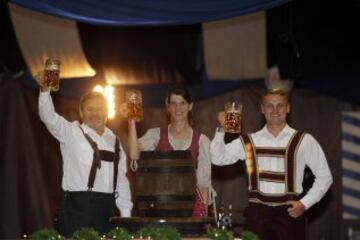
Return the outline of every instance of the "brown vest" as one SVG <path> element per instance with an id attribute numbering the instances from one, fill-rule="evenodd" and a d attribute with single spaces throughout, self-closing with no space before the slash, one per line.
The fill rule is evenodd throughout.
<path id="1" fill-rule="evenodd" d="M 251 136 L 248 134 L 243 134 L 240 138 L 244 146 L 246 157 L 246 163 L 248 172 L 249 190 L 249 201 L 270 205 L 275 204 L 283 204 L 287 201 L 292 200 L 298 200 L 298 193 L 295 192 L 296 180 L 296 154 L 299 146 L 304 135 L 302 132 L 296 131 L 291 138 L 286 148 L 270 148 L 256 147 L 252 140 Z M 258 157 L 277 157 L 271 161 L 284 161 L 285 171 L 283 172 L 276 172 L 263 170 L 259 170 L 258 165 Z M 259 181 L 275 182 L 284 183 L 285 185 L 285 193 L 281 194 L 276 193 L 272 194 L 261 192 L 259 188 Z"/>

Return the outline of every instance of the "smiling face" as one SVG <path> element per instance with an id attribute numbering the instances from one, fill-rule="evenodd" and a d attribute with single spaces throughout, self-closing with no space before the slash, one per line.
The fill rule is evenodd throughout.
<path id="1" fill-rule="evenodd" d="M 170 117 L 170 122 L 175 122 L 188 121 L 189 119 L 189 114 L 192 109 L 193 105 L 193 104 L 186 101 L 183 96 L 175 94 L 171 94 L 166 104 L 166 108 L 168 113 Z"/>
<path id="2" fill-rule="evenodd" d="M 285 126 L 286 124 L 286 117 L 290 110 L 290 107 L 288 103 L 287 97 L 285 95 L 274 93 L 276 94 L 268 94 L 264 96 L 263 96 L 261 108 L 262 112 L 264 115 L 267 125 L 274 126 Z"/>
<path id="3" fill-rule="evenodd" d="M 85 124 L 96 131 L 98 134 L 102 134 L 104 130 L 107 119 L 107 106 L 106 99 L 101 95 L 94 95 L 92 96 L 87 98 L 81 102 L 80 109 L 80 115 L 83 122 Z"/>

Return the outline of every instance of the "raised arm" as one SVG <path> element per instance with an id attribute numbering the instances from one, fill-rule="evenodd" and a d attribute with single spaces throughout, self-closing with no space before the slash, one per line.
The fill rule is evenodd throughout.
<path id="1" fill-rule="evenodd" d="M 72 127 L 72 123 L 71 123 L 61 116 L 55 111 L 53 102 L 49 91 L 41 91 L 39 95 L 39 103 L 38 101 L 39 109 L 39 114 L 41 121 L 45 124 L 47 128 L 50 132 L 57 140 L 61 142 L 66 142 L 70 137 L 71 139 Z"/>
<path id="2" fill-rule="evenodd" d="M 240 159 L 245 160 L 245 154 L 241 140 L 238 138 L 227 144 L 226 145 L 224 139 L 225 133 L 224 129 L 225 113 L 221 111 L 218 115 L 218 120 L 221 126 L 217 128 L 215 135 L 212 141 L 211 140 L 210 148 L 211 162 L 216 165 L 227 165 L 232 164 L 236 162 Z"/>
<path id="3" fill-rule="evenodd" d="M 139 159 L 140 153 L 140 149 L 139 149 L 137 136 L 136 123 L 134 119 L 129 119 L 128 122 L 128 139 L 129 153 L 129 157 L 131 160 L 135 160 Z"/>

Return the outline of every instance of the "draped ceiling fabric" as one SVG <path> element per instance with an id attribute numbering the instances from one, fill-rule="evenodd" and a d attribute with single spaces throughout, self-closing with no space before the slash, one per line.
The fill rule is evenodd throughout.
<path id="1" fill-rule="evenodd" d="M 35 12 L 18 6 L 13 4 L 9 4 L 9 8 L 11 15 L 13 25 L 22 54 L 32 75 L 35 76 L 38 72 L 43 70 L 45 62 L 47 58 L 55 58 L 61 60 L 61 69 L 60 73 L 62 78 L 73 78 L 94 76 L 95 72 L 88 63 L 85 57 L 77 29 L 76 22 Z"/>
<path id="2" fill-rule="evenodd" d="M 95 25 L 109 25 L 140 26 L 177 25 L 192 24 L 234 17 L 271 8 L 280 5 L 290 0 L 189 0 L 155 0 L 151 1 L 145 0 L 109 0 L 105 1 L 93 0 L 79 0 L 75 1 L 65 0 L 54 0 L 50 1 L 42 0 L 12 0 L 12 2 L 21 6 L 45 13 Z"/>
<path id="3" fill-rule="evenodd" d="M 246 16 L 230 20 L 204 24 L 205 36 L 202 40 L 200 24 L 218 19 L 228 18 L 266 9 L 287 2 L 283 0 L 263 0 L 191 1 L 139 1 L 109 1 L 105 3 L 98 1 L 64 1 L 14 0 L 9 4 L 16 34 L 26 62 L 33 76 L 43 69 L 44 60 L 49 57 L 62 59 L 61 73 L 63 78 L 75 78 L 92 76 L 98 71 L 96 78 L 111 84 L 152 84 L 174 82 L 201 82 L 204 71 L 208 74 L 208 79 L 225 80 L 233 79 L 238 80 L 260 78 L 264 75 L 266 64 L 264 18 L 264 13 Z M 30 11 L 16 5 L 31 9 L 38 12 Z M 206 44 L 203 54 L 202 41 Z M 207 69 L 203 70 L 205 61 Z M 85 50 L 87 61 L 82 50 Z M 95 70 L 88 65 L 87 60 Z"/>
<path id="4" fill-rule="evenodd" d="M 135 27 L 117 26 L 95 26 L 78 22 L 78 28 L 84 51 L 90 64 L 96 69 L 98 78 L 103 78 L 108 84 L 117 85 L 135 85 L 144 84 L 149 85 L 180 82 L 189 83 L 201 82 L 203 73 L 201 31 L 201 25 L 197 24 L 182 26 L 139 26 Z"/>
<path id="5" fill-rule="evenodd" d="M 247 79 L 258 79 L 264 77 L 266 70 L 266 45 L 265 12 L 261 12 L 221 21 L 206 23 L 203 24 L 203 33 L 205 68 L 209 79 L 226 79 L 230 80 Z"/>

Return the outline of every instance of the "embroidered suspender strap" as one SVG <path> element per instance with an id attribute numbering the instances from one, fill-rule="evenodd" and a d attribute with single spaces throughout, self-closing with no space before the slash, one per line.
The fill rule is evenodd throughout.
<path id="1" fill-rule="evenodd" d="M 258 147 L 255 149 L 256 153 L 256 157 L 273 157 L 272 161 L 286 161 L 285 157 L 286 153 L 286 148 L 270 148 Z M 259 176 L 258 180 L 262 181 L 273 182 L 285 183 L 286 179 L 285 172 L 280 172 L 266 171 L 262 170 L 260 171 L 259 172 Z"/>
<path id="2" fill-rule="evenodd" d="M 260 148 L 256 148 L 256 154 L 259 158 L 259 156 L 264 157 L 279 157 L 283 158 L 285 156 L 286 150 L 287 149 L 282 148 L 276 149 Z"/>
<path id="3" fill-rule="evenodd" d="M 279 172 L 263 171 L 259 171 L 259 179 L 264 180 L 262 181 L 279 182 L 284 183 L 285 181 L 285 174 L 283 172 Z"/>
<path id="4" fill-rule="evenodd" d="M 256 157 L 271 157 L 273 161 L 277 161 L 286 162 L 285 156 L 286 154 L 286 148 L 270 148 L 258 147 L 255 149 L 256 153 Z M 261 170 L 259 172 L 259 176 L 258 180 L 261 181 L 272 182 L 285 183 L 286 185 L 286 176 L 285 172 L 278 172 Z"/>
<path id="5" fill-rule="evenodd" d="M 247 134 L 242 134 L 240 137 L 241 141 L 242 141 L 245 152 L 246 158 L 246 164 L 250 189 L 253 190 L 258 190 L 258 175 L 256 159 L 256 153 L 254 150 L 254 146 L 252 142 L 251 137 Z"/>
<path id="6" fill-rule="evenodd" d="M 113 185 L 113 189 L 116 197 L 117 194 L 116 189 L 118 173 L 118 165 L 120 158 L 120 148 L 119 139 L 116 137 L 114 149 L 115 152 L 113 161 L 114 163 L 114 168 Z"/>
<path id="7" fill-rule="evenodd" d="M 286 152 L 286 160 L 287 158 L 286 165 L 287 163 L 286 170 L 287 170 L 286 177 L 286 183 L 287 188 L 286 191 L 289 192 L 295 192 L 295 188 L 296 180 L 295 182 L 296 176 L 296 154 L 299 146 L 304 135 L 304 133 L 299 131 L 297 131 L 293 136 L 289 145 Z"/>
<path id="8" fill-rule="evenodd" d="M 291 200 L 297 200 L 299 195 L 295 192 L 296 178 L 296 154 L 299 146 L 304 135 L 304 133 L 296 131 L 292 136 L 286 149 L 278 148 L 280 149 L 266 148 L 257 148 L 256 151 L 257 154 L 256 157 L 275 157 L 279 157 L 279 160 L 283 160 L 285 165 L 285 172 L 281 172 L 263 171 L 259 172 L 258 180 L 276 182 L 280 182 L 285 184 L 285 193 L 281 194 L 268 194 L 260 192 L 257 188 L 257 190 L 250 189 L 249 194 L 249 201 L 253 202 L 257 202 L 265 204 L 284 204 L 284 202 Z M 278 160 L 275 158 L 274 161 Z"/>

